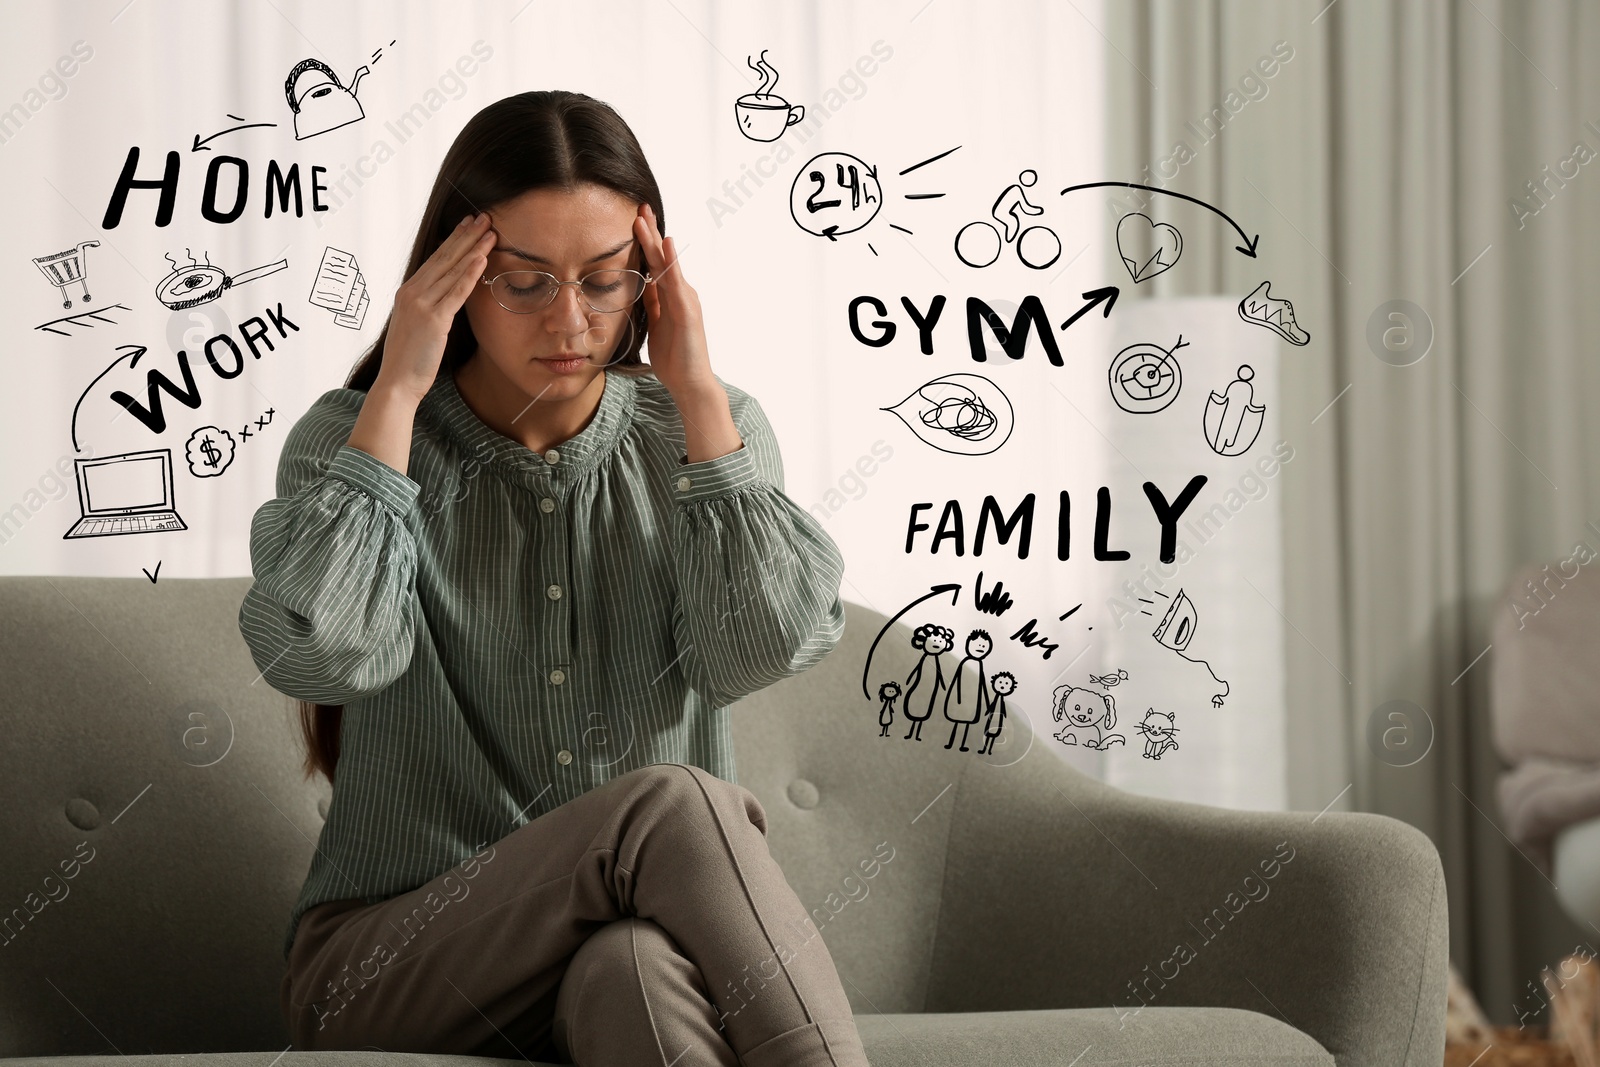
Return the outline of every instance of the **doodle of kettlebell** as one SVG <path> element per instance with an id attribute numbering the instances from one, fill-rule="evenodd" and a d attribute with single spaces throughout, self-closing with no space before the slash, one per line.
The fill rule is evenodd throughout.
<path id="1" fill-rule="evenodd" d="M 311 137 L 362 119 L 365 115 L 356 96 L 358 83 L 370 70 L 365 66 L 360 67 L 349 87 L 344 87 L 331 67 L 316 58 L 308 58 L 297 63 L 287 77 L 285 85 L 286 98 L 294 116 L 295 136 L 297 140 Z"/>

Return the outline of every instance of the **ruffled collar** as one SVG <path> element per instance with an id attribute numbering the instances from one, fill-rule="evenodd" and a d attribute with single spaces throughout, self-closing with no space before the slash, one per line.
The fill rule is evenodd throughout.
<path id="1" fill-rule="evenodd" d="M 468 406 L 460 394 L 452 375 L 446 372 L 438 378 L 418 408 L 418 413 L 440 427 L 479 460 L 512 472 L 547 473 L 563 470 L 587 471 L 608 456 L 632 421 L 637 384 L 636 375 L 614 369 L 604 371 L 604 388 L 597 411 L 586 427 L 570 439 L 552 446 L 558 461 L 552 465 L 546 458 L 549 452 L 539 453 L 489 427 Z"/>

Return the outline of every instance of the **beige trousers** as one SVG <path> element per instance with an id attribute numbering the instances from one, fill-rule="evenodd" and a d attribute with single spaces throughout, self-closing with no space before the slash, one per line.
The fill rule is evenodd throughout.
<path id="1" fill-rule="evenodd" d="M 694 766 L 657 763 L 628 772 L 529 822 L 426 885 L 374 905 L 358 899 L 329 901 L 306 910 L 300 921 L 280 993 L 285 1017 L 296 1049 L 357 1049 L 474 1054 L 602 1067 L 735 1067 L 864 1067 L 867 1061 L 831 955 L 814 927 L 797 951 L 788 947 L 811 919 L 767 850 L 765 813 L 753 793 Z"/>

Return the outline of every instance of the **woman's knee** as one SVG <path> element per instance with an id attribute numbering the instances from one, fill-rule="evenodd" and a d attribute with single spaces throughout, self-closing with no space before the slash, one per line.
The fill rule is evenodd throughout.
<path id="1" fill-rule="evenodd" d="M 653 987 L 682 960 L 681 952 L 671 937 L 656 922 L 633 915 L 603 925 L 587 937 L 570 959 L 560 983 L 554 1012 L 555 1026 L 562 1042 L 570 1048 L 575 1021 L 590 1015 L 584 1004 L 591 994 L 604 998 L 608 1014 L 628 1009 L 629 1005 L 644 1009 L 643 997 L 618 995 L 624 990 L 642 991 Z"/>
<path id="2" fill-rule="evenodd" d="M 628 916 L 601 926 L 582 943 L 569 962 L 567 976 L 597 975 L 604 978 L 611 978 L 625 973 L 630 975 L 641 969 L 641 964 L 678 952 L 676 944 L 663 928 L 652 920 L 636 916 Z"/>
<path id="3" fill-rule="evenodd" d="M 767 834 L 767 821 L 765 812 L 756 796 L 743 786 L 724 780 L 697 766 L 678 763 L 653 763 L 634 769 L 618 777 L 642 784 L 650 800 L 667 806 L 675 815 L 694 819 L 703 817 L 712 818 L 714 809 L 726 810 L 729 806 L 743 811 L 745 819 L 763 834 Z"/>

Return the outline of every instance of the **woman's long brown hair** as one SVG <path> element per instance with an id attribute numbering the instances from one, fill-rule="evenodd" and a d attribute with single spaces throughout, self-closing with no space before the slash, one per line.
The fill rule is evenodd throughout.
<path id="1" fill-rule="evenodd" d="M 607 104 L 578 92 L 552 90 L 526 92 L 505 98 L 486 107 L 467 122 L 445 155 L 422 216 L 404 276 L 408 279 L 440 246 L 463 216 L 496 207 L 528 191 L 541 188 L 571 190 L 583 183 L 594 183 L 651 206 L 664 234 L 666 217 L 657 184 L 638 141 L 624 120 Z M 307 749 L 305 777 L 321 772 L 331 783 L 339 756 L 343 706 L 300 701 L 300 722 Z M 440 375 L 453 374 L 477 349 L 465 309 L 455 315 L 441 362 Z M 377 378 L 389 325 L 387 317 L 383 329 L 351 372 L 345 387 L 367 391 Z M 639 353 L 646 337 L 647 313 L 642 300 L 629 312 L 630 339 L 608 364 L 621 367 L 642 365 Z"/>

